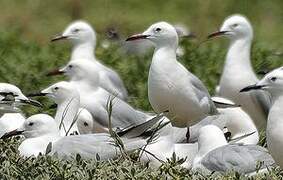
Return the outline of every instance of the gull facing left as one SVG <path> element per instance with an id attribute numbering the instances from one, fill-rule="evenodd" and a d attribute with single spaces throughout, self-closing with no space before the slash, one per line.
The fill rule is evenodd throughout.
<path id="1" fill-rule="evenodd" d="M 152 25 L 144 32 L 142 34 L 134 35 L 128 38 L 127 41 L 131 41 L 135 40 L 144 39 L 151 41 L 155 45 L 155 49 L 150 67 L 148 81 L 148 94 L 150 103 L 153 109 L 158 113 L 166 111 L 170 111 L 167 116 L 171 121 L 173 126 L 182 127 L 192 126 L 206 117 L 212 115 L 219 114 L 206 88 L 200 80 L 185 68 L 182 64 L 177 61 L 176 52 L 178 45 L 178 36 L 174 27 L 166 22 L 159 22 Z"/>
<path id="2" fill-rule="evenodd" d="M 96 45 L 96 34 L 94 30 L 91 25 L 84 21 L 75 21 L 68 26 L 61 35 L 55 37 L 51 41 L 56 41 L 60 40 L 65 39 L 71 42 L 72 46 L 71 61 L 79 59 L 82 60 L 87 60 L 93 63 L 96 69 L 92 69 L 98 71 L 99 76 L 101 83 L 99 85 L 111 93 L 119 97 L 124 100 L 126 100 L 128 96 L 127 91 L 124 85 L 122 80 L 119 76 L 117 72 L 101 63 L 96 57 L 94 52 Z"/>

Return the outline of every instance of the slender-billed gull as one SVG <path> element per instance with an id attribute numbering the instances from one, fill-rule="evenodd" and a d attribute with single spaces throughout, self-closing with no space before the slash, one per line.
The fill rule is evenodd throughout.
<path id="1" fill-rule="evenodd" d="M 251 46 L 253 38 L 253 30 L 251 25 L 249 21 L 244 17 L 240 15 L 234 15 L 227 18 L 224 22 L 219 31 L 210 35 L 209 34 L 209 39 L 217 36 L 224 36 L 230 39 L 230 44 L 229 49 L 227 53 L 224 67 L 220 82 L 219 91 L 219 96 L 227 98 L 235 102 L 236 104 L 241 105 L 242 109 L 248 113 L 253 120 L 255 124 L 259 131 L 263 131 L 266 127 L 266 123 L 268 112 L 270 105 L 270 101 L 268 97 L 262 92 L 238 93 L 241 89 L 251 84 L 258 82 L 256 75 L 253 70 L 252 65 L 250 60 Z"/>
<path id="2" fill-rule="evenodd" d="M 99 74 L 95 69 L 94 64 L 89 61 L 82 60 L 70 61 L 65 67 L 64 67 L 59 70 L 60 73 L 67 75 L 70 79 L 70 83 L 79 91 L 80 97 L 80 101 L 81 107 L 86 108 L 92 114 L 94 119 L 98 124 L 108 130 L 108 122 L 109 122 L 107 109 L 106 105 L 109 99 L 113 99 L 112 120 L 112 126 L 115 127 L 125 128 L 131 126 L 139 124 L 145 121 L 151 117 L 147 114 L 142 112 L 135 109 L 118 97 L 116 97 L 101 87 L 99 86 L 100 82 Z"/>
<path id="3" fill-rule="evenodd" d="M 192 168 L 194 171 L 198 171 L 204 174 L 208 174 L 214 171 L 221 172 L 227 172 L 233 170 L 238 172 L 242 174 L 251 174 L 259 170 L 264 170 L 268 167 L 274 165 L 274 161 L 271 156 L 266 149 L 260 146 L 254 145 L 226 144 L 227 142 L 222 131 L 217 127 L 213 125 L 208 125 L 201 128 L 199 132 L 198 145 L 198 152 L 193 162 L 193 166 Z M 262 162 L 261 166 L 258 166 L 260 162 Z"/>
<path id="4" fill-rule="evenodd" d="M 200 80 L 190 72 L 181 64 L 176 60 L 176 50 L 178 46 L 178 36 L 174 27 L 166 22 L 159 22 L 150 26 L 146 31 L 141 34 L 131 36 L 126 40 L 129 41 L 144 39 L 149 40 L 155 44 L 155 48 L 149 72 L 148 83 L 148 94 L 150 103 L 153 109 L 157 112 L 169 111 L 167 116 L 171 121 L 173 126 L 181 127 L 185 127 L 193 125 L 200 121 L 207 116 L 217 114 L 217 110 L 206 88 Z"/>
<path id="5" fill-rule="evenodd" d="M 98 132 L 106 132 L 105 130 L 101 130 L 102 127 L 98 124 L 95 123 L 91 114 L 88 110 L 80 107 L 80 97 L 78 92 L 76 88 L 70 83 L 65 81 L 61 81 L 50 86 L 43 90 L 39 93 L 30 94 L 30 96 L 46 96 L 52 99 L 56 103 L 57 107 L 55 118 L 55 120 L 60 128 L 60 135 L 78 134 L 76 133 L 82 134 L 86 134 Z M 92 123 L 89 122 L 92 121 Z"/>
<path id="6" fill-rule="evenodd" d="M 79 59 L 83 60 L 87 60 L 91 61 L 94 65 L 99 74 L 100 82 L 101 80 L 100 86 L 115 95 L 116 95 L 122 99 L 126 100 L 128 96 L 127 91 L 121 79 L 117 73 L 112 69 L 102 64 L 95 56 L 94 52 L 96 44 L 96 34 L 92 27 L 87 22 L 81 21 L 75 21 L 66 28 L 62 34 L 52 39 L 52 41 L 58 41 L 56 40 L 66 39 L 70 41 L 73 45 L 71 57 L 70 61 Z"/>
<path id="7" fill-rule="evenodd" d="M 267 148 L 277 164 L 282 168 L 283 168 L 283 158 L 282 154 L 283 146 L 283 135 L 282 137 L 283 122 L 282 120 L 283 114 L 282 110 L 283 106 L 283 71 L 282 67 L 277 69 L 276 69 L 264 76 L 264 78 L 254 85 L 251 85 L 241 90 L 242 92 L 246 91 L 257 90 L 264 90 L 271 94 L 272 102 L 273 103 L 270 110 L 268 117 L 267 123 L 266 134 Z"/>

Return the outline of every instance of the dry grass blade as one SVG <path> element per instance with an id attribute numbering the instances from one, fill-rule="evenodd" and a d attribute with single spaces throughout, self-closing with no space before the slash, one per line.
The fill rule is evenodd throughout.
<path id="1" fill-rule="evenodd" d="M 115 131 L 113 131 L 112 124 L 112 117 L 111 119 L 112 115 L 113 105 L 113 100 L 117 97 L 113 96 L 109 96 L 107 102 L 106 106 L 108 115 L 109 125 L 108 124 L 109 133 L 111 137 L 113 140 L 113 145 L 119 148 L 120 152 L 125 159 L 130 159 L 130 158 L 127 153 L 125 149 L 123 141 L 121 139 Z"/>
<path id="2" fill-rule="evenodd" d="M 82 111 L 83 110 L 80 110 L 73 119 L 73 120 L 69 128 L 66 133 L 66 137 L 68 135 L 71 129 L 77 121 L 78 119 L 78 117 Z"/>
<path id="3" fill-rule="evenodd" d="M 170 123 L 171 122 L 167 122 L 163 123 L 162 119 L 158 124 L 152 131 L 151 135 L 150 136 L 147 140 L 147 141 L 146 145 L 141 149 L 141 151 L 140 155 L 138 159 L 139 161 L 142 156 L 144 152 L 145 152 L 151 155 L 155 158 L 160 161 L 160 159 L 159 159 L 154 155 L 152 153 L 148 153 L 148 151 L 146 151 L 146 147 L 150 144 L 154 142 L 159 136 L 158 131 Z M 163 115 L 163 113 L 158 115 L 157 116 Z"/>
<path id="4" fill-rule="evenodd" d="M 62 126 L 67 136 L 67 130 L 64 124 L 64 121 L 66 117 L 67 113 L 69 110 L 71 104 L 74 99 L 73 97 L 68 103 L 66 107 L 63 112 L 60 122 L 59 126 L 59 130 L 61 130 Z"/>

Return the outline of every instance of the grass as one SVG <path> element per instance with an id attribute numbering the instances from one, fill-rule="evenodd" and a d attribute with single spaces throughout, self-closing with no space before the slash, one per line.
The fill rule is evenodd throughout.
<path id="1" fill-rule="evenodd" d="M 69 59 L 69 47 L 66 43 L 52 44 L 48 42 L 51 36 L 59 32 L 74 18 L 84 18 L 94 24 L 98 33 L 99 43 L 104 37 L 104 30 L 106 26 L 117 26 L 125 36 L 137 32 L 143 31 L 151 23 L 161 20 L 166 20 L 170 22 L 183 22 L 188 25 L 199 35 L 199 39 L 189 41 L 183 39 L 181 43 L 185 50 L 185 55 L 179 59 L 186 67 L 200 78 L 208 88 L 211 94 L 215 93 L 214 88 L 218 82 L 222 70 L 227 44 L 226 40 L 215 40 L 199 46 L 199 42 L 209 33 L 215 30 L 226 16 L 235 13 L 244 13 L 249 17 L 254 25 L 256 39 L 252 51 L 252 61 L 255 71 L 270 69 L 281 66 L 282 56 L 274 55 L 278 51 L 282 51 L 282 1 L 278 0 L 270 1 L 236 1 L 228 0 L 224 2 L 219 0 L 213 1 L 169 1 L 165 3 L 159 0 L 155 1 L 128 1 L 124 0 L 110 1 L 84 1 L 84 3 L 74 0 L 57 1 L 51 0 L 46 2 L 37 0 L 31 1 L 8 1 L 0 0 L 1 9 L 0 30 L 0 81 L 12 83 L 20 87 L 25 94 L 40 90 L 64 78 L 60 77 L 45 77 L 46 72 L 56 67 L 64 65 Z M 60 161 L 53 157 L 41 156 L 37 158 L 22 159 L 16 150 L 22 139 L 15 138 L 8 140 L 0 140 L 0 179 L 116 179 L 215 179 L 245 179 L 235 172 L 228 173 L 222 176 L 216 175 L 205 177 L 190 172 L 180 167 L 177 158 L 172 159 L 157 170 L 150 169 L 146 164 L 142 164 L 134 160 L 124 159 L 120 157 L 116 160 L 104 162 L 92 160 L 82 160 L 79 156 L 72 161 Z M 112 44 L 109 49 L 105 49 L 98 43 L 96 54 L 102 62 L 115 69 L 123 79 L 131 97 L 130 102 L 135 108 L 151 111 L 147 96 L 147 76 L 152 54 L 150 51 L 145 57 L 132 56 L 126 56 L 120 53 L 118 44 Z M 28 115 L 41 112 L 45 112 L 53 115 L 54 111 L 47 109 L 51 102 L 46 99 L 38 99 L 46 105 L 44 109 L 34 109 L 26 106 L 23 111 Z M 283 178 L 281 170 L 275 169 L 266 176 L 257 177 L 259 179 L 275 179 Z M 79 2 L 80 11 L 72 9 Z"/>

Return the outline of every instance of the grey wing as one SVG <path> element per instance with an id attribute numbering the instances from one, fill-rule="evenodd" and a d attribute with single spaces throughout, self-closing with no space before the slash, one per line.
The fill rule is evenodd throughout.
<path id="1" fill-rule="evenodd" d="M 140 111 L 138 111 L 133 108 L 125 102 L 116 97 L 113 101 L 111 120 L 112 124 L 112 128 L 118 128 L 122 129 L 141 124 L 142 123 L 146 121 L 149 117 L 149 115 Z M 88 106 L 82 106 L 85 108 L 90 111 L 95 121 L 101 125 L 102 126 L 108 128 L 109 122 L 108 114 L 106 105 L 107 103 L 107 99 L 102 99 L 97 105 L 96 103 L 88 104 Z"/>
<path id="2" fill-rule="evenodd" d="M 112 115 L 113 119 L 112 124 L 113 122 L 113 127 L 118 127 L 122 129 L 136 125 L 138 125 L 144 122 L 146 122 L 149 116 L 145 113 L 136 110 L 128 104 L 118 98 L 117 98 L 113 100 L 113 108 Z"/>
<path id="3" fill-rule="evenodd" d="M 113 139 L 107 134 L 101 133 L 99 134 L 93 134 L 73 136 L 67 136 L 60 139 L 52 144 L 51 153 L 49 154 L 56 154 L 59 158 L 66 159 L 72 158 L 79 154 L 80 154 L 82 158 L 87 159 L 94 159 L 98 154 L 101 160 L 105 160 L 112 159 L 116 157 L 120 154 L 120 150 L 113 144 Z M 146 144 L 146 140 L 140 138 L 126 139 L 124 138 L 122 139 L 126 152 L 129 152 L 138 149 L 142 147 Z"/>
<path id="4" fill-rule="evenodd" d="M 119 91 L 122 95 L 123 97 L 121 98 L 126 100 L 128 96 L 128 93 L 126 89 L 122 80 L 118 74 L 118 73 L 107 67 L 103 65 L 103 67 L 107 73 L 105 74 L 107 77 L 112 83 L 112 84 L 115 88 L 115 89 L 119 90 Z M 107 89 L 110 91 L 111 93 L 111 89 Z"/>
<path id="5" fill-rule="evenodd" d="M 190 80 L 191 78 L 191 83 L 193 86 L 193 90 L 194 90 L 197 97 L 198 98 L 201 105 L 205 109 L 208 114 L 213 115 L 218 114 L 217 108 L 216 107 L 212 100 L 210 95 L 207 89 L 204 85 L 201 80 L 200 80 L 195 76 L 189 72 Z"/>
<path id="6" fill-rule="evenodd" d="M 269 112 L 269 110 L 271 106 L 271 98 L 266 92 L 260 91 L 253 91 L 252 93 L 251 91 L 251 96 L 254 103 L 258 105 L 264 113 L 266 117 L 266 120 Z"/>
<path id="7" fill-rule="evenodd" d="M 259 146 L 251 145 L 244 146 L 240 145 L 226 145 L 213 150 L 206 155 L 202 160 L 201 164 L 211 171 L 214 171 L 225 172 L 233 170 L 244 174 L 251 173 L 257 170 L 257 166 L 258 162 L 263 161 L 264 163 L 265 164 L 261 167 L 266 169 L 266 166 L 269 166 L 273 164 L 273 160 L 269 154 L 267 153 L 266 149 L 263 148 Z"/>
<path id="8" fill-rule="evenodd" d="M 60 158 L 64 159 L 68 159 L 74 157 L 78 154 L 80 154 L 84 159 L 94 158 L 98 155 L 103 160 L 105 160 L 113 158 L 117 156 L 118 154 L 117 148 L 115 146 L 111 145 L 110 141 L 111 139 L 108 134 L 104 134 L 99 134 L 82 135 L 74 136 L 67 136 L 60 139 L 52 144 L 51 154 L 55 154 Z"/>

